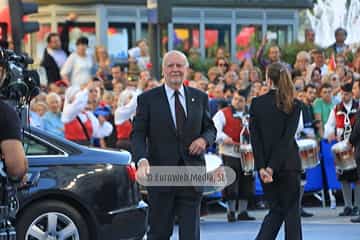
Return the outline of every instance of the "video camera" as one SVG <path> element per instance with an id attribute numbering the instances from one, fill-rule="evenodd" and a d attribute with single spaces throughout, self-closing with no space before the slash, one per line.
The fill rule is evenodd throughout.
<path id="1" fill-rule="evenodd" d="M 40 78 L 38 74 L 35 70 L 28 70 L 28 65 L 33 63 L 33 60 L 26 54 L 18 54 L 11 50 L 5 49 L 0 48 L 0 93 L 2 97 L 9 101 L 16 102 L 17 107 L 25 105 L 30 102 L 32 98 L 39 94 L 40 90 Z"/>

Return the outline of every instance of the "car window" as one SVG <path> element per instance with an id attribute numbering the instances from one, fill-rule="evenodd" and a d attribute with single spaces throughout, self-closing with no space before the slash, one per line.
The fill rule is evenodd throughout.
<path id="1" fill-rule="evenodd" d="M 51 146 L 50 146 L 43 142 L 29 136 L 24 136 L 24 140 L 23 140 L 25 152 L 27 156 L 40 155 L 63 155 L 63 153 Z"/>

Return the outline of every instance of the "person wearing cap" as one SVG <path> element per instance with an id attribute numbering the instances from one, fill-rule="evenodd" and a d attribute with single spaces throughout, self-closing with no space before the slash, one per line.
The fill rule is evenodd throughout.
<path id="1" fill-rule="evenodd" d="M 108 147 L 105 141 L 105 138 L 110 136 L 113 131 L 113 127 L 111 123 L 109 121 L 111 116 L 112 116 L 110 107 L 105 105 L 106 106 L 99 106 L 95 109 L 94 114 L 97 118 L 99 122 L 99 127 L 97 133 L 97 135 L 93 142 L 96 147 L 106 148 Z"/>
<path id="2" fill-rule="evenodd" d="M 232 97 L 231 105 L 220 110 L 213 116 L 213 121 L 217 131 L 216 141 L 219 145 L 219 151 L 222 157 L 225 166 L 231 167 L 236 172 L 237 176 L 235 182 L 228 186 L 223 190 L 223 197 L 227 200 L 228 208 L 227 216 L 228 222 L 233 222 L 237 220 L 255 220 L 255 218 L 249 215 L 247 211 L 248 200 L 254 195 L 254 178 L 253 174 L 246 175 L 241 164 L 241 153 L 235 149 L 244 142 L 240 142 L 241 133 L 243 132 L 244 139 L 249 140 L 249 131 L 245 129 L 245 122 L 247 118 L 246 107 L 246 92 L 239 90 L 234 92 L 233 99 Z M 236 201 L 239 201 L 238 208 L 239 213 L 236 219 L 235 215 L 236 209 Z"/>
<path id="3" fill-rule="evenodd" d="M 328 139 L 329 142 L 336 140 L 339 142 L 349 140 L 350 134 L 349 129 L 351 130 L 355 123 L 355 115 L 359 107 L 359 103 L 353 100 L 352 95 L 352 83 L 347 83 L 341 86 L 342 100 L 339 104 L 338 103 L 330 113 L 328 120 L 324 128 L 324 138 Z M 338 179 L 341 183 L 341 185 L 344 201 L 345 206 L 343 212 L 340 213 L 339 216 L 355 216 L 359 215 L 360 203 L 360 185 L 356 184 L 354 189 L 355 197 L 354 208 L 352 202 L 352 192 L 351 183 L 359 182 L 359 178 L 355 168 L 350 170 L 345 170 L 337 173 Z"/>

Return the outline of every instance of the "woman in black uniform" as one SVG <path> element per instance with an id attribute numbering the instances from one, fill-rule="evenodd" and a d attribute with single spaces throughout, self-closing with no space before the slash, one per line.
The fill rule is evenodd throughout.
<path id="1" fill-rule="evenodd" d="M 285 222 L 285 235 L 287 240 L 302 240 L 302 234 L 299 204 L 300 184 L 301 162 L 298 152 L 298 147 L 295 140 L 295 135 L 298 128 L 301 111 L 301 104 L 295 98 L 295 91 L 290 74 L 286 67 L 279 63 L 275 63 L 268 66 L 268 77 L 267 82 L 271 89 L 267 94 L 253 99 L 250 110 L 250 126 L 251 142 L 255 160 L 255 164 L 260 176 L 263 189 L 270 208 L 269 212 L 265 218 L 256 239 L 259 240 L 275 240 L 278 233 L 283 222 Z"/>

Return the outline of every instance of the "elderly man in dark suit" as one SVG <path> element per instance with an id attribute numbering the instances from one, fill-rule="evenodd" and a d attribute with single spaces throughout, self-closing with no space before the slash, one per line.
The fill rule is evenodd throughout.
<path id="1" fill-rule="evenodd" d="M 151 166 L 205 166 L 204 153 L 206 148 L 214 143 L 216 135 L 216 131 L 208 110 L 208 98 L 206 94 L 198 90 L 183 85 L 189 63 L 185 55 L 178 51 L 170 51 L 163 57 L 163 72 L 165 84 L 141 94 L 138 98 L 137 108 L 131 140 L 134 154 L 134 158 L 138 166 L 138 177 L 144 177 L 149 174 Z M 180 187 L 169 187 L 160 187 L 148 188 L 148 198 L 150 206 L 149 220 L 150 228 L 148 240 L 162 240 L 169 239 L 172 234 L 174 219 L 174 215 L 178 216 L 180 240 L 200 240 L 200 225 L 199 227 L 201 190 L 192 186 Z"/>

